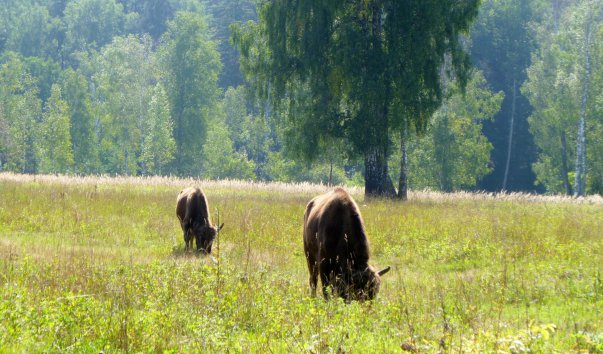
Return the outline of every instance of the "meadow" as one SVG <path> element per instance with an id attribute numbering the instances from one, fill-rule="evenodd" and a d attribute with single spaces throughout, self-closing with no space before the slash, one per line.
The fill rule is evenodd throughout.
<path id="1" fill-rule="evenodd" d="M 409 201 L 366 200 L 359 189 L 350 188 L 361 209 L 371 244 L 371 263 L 378 268 L 389 265 L 393 268 L 384 278 L 376 300 L 346 305 L 343 301 L 309 297 L 308 275 L 302 248 L 302 224 L 305 205 L 314 196 L 327 190 L 327 186 L 198 181 L 193 179 L 32 176 L 0 173 L 0 353 L 25 352 L 138 352 L 183 353 L 191 352 L 316 353 L 464 353 L 493 352 L 516 353 L 603 353 L 603 200 L 599 197 L 577 199 L 514 194 L 497 196 L 488 194 L 412 192 Z M 176 195 L 184 186 L 199 184 L 207 193 L 213 220 L 226 223 L 213 247 L 218 263 L 184 250 L 182 232 L 175 214 Z"/>

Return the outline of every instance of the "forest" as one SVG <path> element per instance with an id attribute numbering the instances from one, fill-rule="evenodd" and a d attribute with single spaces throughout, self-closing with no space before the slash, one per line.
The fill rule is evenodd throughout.
<path id="1" fill-rule="evenodd" d="M 404 197 L 406 189 L 450 191 L 511 191 L 572 195 L 603 194 L 603 2 L 592 0 L 491 0 L 459 2 L 415 1 L 401 3 L 386 0 L 351 3 L 302 2 L 292 7 L 294 1 L 212 0 L 20 0 L 4 2 L 0 10 L 0 171 L 35 174 L 148 176 L 152 175 L 259 181 L 310 182 L 364 186 L 366 193 Z"/>

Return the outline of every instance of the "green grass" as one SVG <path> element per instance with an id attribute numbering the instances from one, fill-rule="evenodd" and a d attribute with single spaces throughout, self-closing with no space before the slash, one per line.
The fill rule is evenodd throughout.
<path id="1" fill-rule="evenodd" d="M 345 304 L 341 300 L 327 301 L 309 296 L 308 275 L 302 248 L 302 223 L 305 204 L 325 187 L 199 182 L 207 194 L 215 223 L 218 209 L 225 226 L 219 236 L 219 264 L 183 251 L 182 233 L 175 215 L 175 200 L 180 189 L 196 181 L 171 179 L 157 182 L 134 179 L 115 183 L 110 179 L 48 179 L 0 174 L 0 352 L 8 352 L 271 352 L 347 352 L 368 353 L 403 352 L 403 348 L 426 352 L 534 352 L 538 353 L 603 352 L 603 205 L 597 200 L 581 203 L 565 199 L 503 198 L 463 195 L 414 194 L 408 203 L 366 199 L 354 189 L 371 241 L 372 263 L 378 267 L 391 265 L 393 270 L 384 276 L 380 293 L 373 302 Z"/>

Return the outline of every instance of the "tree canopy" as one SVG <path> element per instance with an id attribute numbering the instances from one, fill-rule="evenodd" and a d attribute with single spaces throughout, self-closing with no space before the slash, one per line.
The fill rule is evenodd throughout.
<path id="1" fill-rule="evenodd" d="M 407 189 L 518 191 L 576 194 L 603 193 L 603 139 L 601 119 L 603 10 L 597 0 L 557 0 L 409 1 L 379 0 L 351 1 L 295 0 L 20 0 L 5 2 L 0 9 L 0 170 L 26 173 L 125 174 L 135 175 L 170 174 L 208 178 L 236 178 L 267 181 L 307 181 L 332 184 L 363 185 L 367 194 L 405 197 Z"/>
<path id="2" fill-rule="evenodd" d="M 391 195 L 395 193 L 388 171 L 387 161 L 390 154 L 390 137 L 395 130 L 407 130 L 411 125 L 419 131 L 425 130 L 428 119 L 441 103 L 440 69 L 447 54 L 452 59 L 450 68 L 464 85 L 469 64 L 469 59 L 458 37 L 468 31 L 471 21 L 477 14 L 479 1 L 450 2 L 446 1 L 384 1 L 340 2 L 284 0 L 275 2 L 267 1 L 260 3 L 259 24 L 238 29 L 234 36 L 245 60 L 249 61 L 247 76 L 259 75 L 263 79 L 252 81 L 261 87 L 257 92 L 270 99 L 272 106 L 290 121 L 289 135 L 303 134 L 303 138 L 295 138 L 302 156 L 312 159 L 331 139 L 343 139 L 347 154 L 362 156 L 365 170 L 365 192 L 369 195 Z"/>

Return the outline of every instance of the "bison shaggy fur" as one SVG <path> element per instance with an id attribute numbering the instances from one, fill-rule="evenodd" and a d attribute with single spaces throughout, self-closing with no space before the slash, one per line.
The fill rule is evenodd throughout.
<path id="1" fill-rule="evenodd" d="M 185 247 L 188 251 L 192 246 L 193 238 L 196 242 L 196 246 L 197 250 L 205 254 L 210 254 L 212 249 L 213 242 L 218 232 L 223 227 L 223 223 L 219 228 L 212 224 L 209 213 L 209 208 L 206 196 L 200 188 L 196 187 L 190 187 L 181 191 L 177 198 L 176 209 L 176 213 L 181 225 L 184 235 Z"/>
<path id="2" fill-rule="evenodd" d="M 320 276 L 324 298 L 329 299 L 328 285 L 332 287 L 334 294 L 348 300 L 368 300 L 373 299 L 379 290 L 381 280 L 380 276 L 389 271 L 389 267 L 377 272 L 369 263 L 369 243 L 359 209 L 352 197 L 342 187 L 316 197 L 309 202 L 305 211 L 303 236 L 305 253 L 310 276 L 310 284 L 312 295 L 316 294 L 317 281 Z"/>

